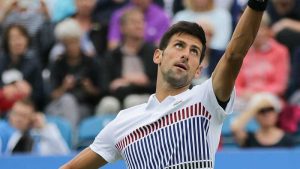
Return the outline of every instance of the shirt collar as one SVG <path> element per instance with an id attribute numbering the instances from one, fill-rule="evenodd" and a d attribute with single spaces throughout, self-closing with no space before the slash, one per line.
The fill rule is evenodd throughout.
<path id="1" fill-rule="evenodd" d="M 179 102 L 183 101 L 183 97 L 188 93 L 189 90 L 190 92 L 190 89 L 187 89 L 187 90 L 174 96 L 169 96 L 165 98 L 162 102 L 159 102 L 156 96 L 156 94 L 152 94 L 149 98 L 146 106 L 146 110 L 148 110 L 159 105 L 163 102 L 167 101 L 168 100 L 172 102 Z"/>

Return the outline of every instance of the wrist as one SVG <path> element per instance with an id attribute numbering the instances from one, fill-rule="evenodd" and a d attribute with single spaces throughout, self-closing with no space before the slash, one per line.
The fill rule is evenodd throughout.
<path id="1" fill-rule="evenodd" d="M 254 10 L 257 11 L 264 11 L 266 9 L 268 2 L 268 0 L 249 0 L 248 2 L 248 6 Z"/>

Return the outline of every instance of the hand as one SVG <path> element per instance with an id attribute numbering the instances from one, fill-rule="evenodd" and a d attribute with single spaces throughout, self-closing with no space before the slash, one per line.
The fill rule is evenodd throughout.
<path id="1" fill-rule="evenodd" d="M 65 90 L 69 90 L 74 88 L 76 84 L 76 80 L 74 76 L 72 75 L 67 75 L 64 79 L 63 83 L 63 87 Z"/>
<path id="2" fill-rule="evenodd" d="M 8 85 L 7 85 L 3 87 L 3 94 L 6 99 L 11 100 L 13 99 L 16 94 L 18 94 L 18 89 L 12 84 Z"/>
<path id="3" fill-rule="evenodd" d="M 41 13 L 46 16 L 47 19 L 50 19 L 50 16 L 48 8 L 46 3 L 45 0 L 40 0 L 40 10 L 39 8 L 40 13 Z"/>
<path id="4" fill-rule="evenodd" d="M 6 1 L 8 2 L 4 3 L 3 12 L 3 16 L 4 18 L 10 13 L 14 10 L 18 9 L 18 1 L 16 0 L 11 0 L 10 2 Z"/>
<path id="5" fill-rule="evenodd" d="M 34 116 L 33 117 L 33 128 L 40 129 L 44 128 L 46 124 L 46 120 L 45 115 L 40 112 L 36 112 Z"/>
<path id="6" fill-rule="evenodd" d="M 82 85 L 86 92 L 88 92 L 90 94 L 97 94 L 98 92 L 98 91 L 94 85 L 93 84 L 91 80 L 87 78 L 83 80 L 82 81 Z"/>
<path id="7" fill-rule="evenodd" d="M 147 76 L 143 73 L 139 73 L 135 74 L 131 74 L 124 77 L 129 83 L 134 84 L 140 86 L 144 86 L 148 84 L 149 82 L 149 80 Z"/>
<path id="8" fill-rule="evenodd" d="M 277 22 L 272 26 L 272 30 L 275 35 L 284 29 L 288 28 L 292 28 L 293 27 L 293 23 L 294 21 L 290 19 L 289 19 L 285 18 L 287 19 L 282 19 Z"/>
<path id="9" fill-rule="evenodd" d="M 23 93 L 22 94 L 25 98 L 30 96 L 32 92 L 32 88 L 30 84 L 26 81 L 22 80 L 23 81 L 17 81 L 15 84 L 16 87 L 19 93 Z"/>
<path id="10" fill-rule="evenodd" d="M 116 91 L 118 88 L 128 86 L 130 84 L 127 79 L 123 78 L 120 78 L 113 80 L 110 85 L 110 87 L 109 85 L 111 91 Z"/>

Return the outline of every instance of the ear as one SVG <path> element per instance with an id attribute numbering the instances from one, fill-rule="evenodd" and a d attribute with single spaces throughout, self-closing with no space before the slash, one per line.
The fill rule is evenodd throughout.
<path id="1" fill-rule="evenodd" d="M 158 49 L 156 49 L 154 53 L 153 60 L 154 63 L 156 64 L 160 64 L 161 63 L 162 55 L 162 50 Z"/>
<path id="2" fill-rule="evenodd" d="M 199 65 L 195 73 L 194 78 L 196 79 L 200 77 L 203 66 L 200 64 Z"/>

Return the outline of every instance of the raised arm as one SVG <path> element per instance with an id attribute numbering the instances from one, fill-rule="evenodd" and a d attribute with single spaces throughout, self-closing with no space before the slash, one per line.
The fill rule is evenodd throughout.
<path id="1" fill-rule="evenodd" d="M 254 40 L 258 31 L 263 13 L 266 6 L 267 0 L 249 0 L 248 6 L 245 10 L 239 21 L 231 39 L 227 48 L 223 56 L 217 65 L 212 75 L 213 88 L 216 95 L 219 100 L 224 102 L 229 100 L 233 87 L 241 66 L 243 62 L 243 60 Z"/>
<path id="2" fill-rule="evenodd" d="M 89 148 L 87 148 L 80 153 L 73 159 L 69 162 L 61 167 L 60 169 L 97 169 L 101 166 L 105 165 L 107 162 L 99 155 L 93 151 Z"/>

